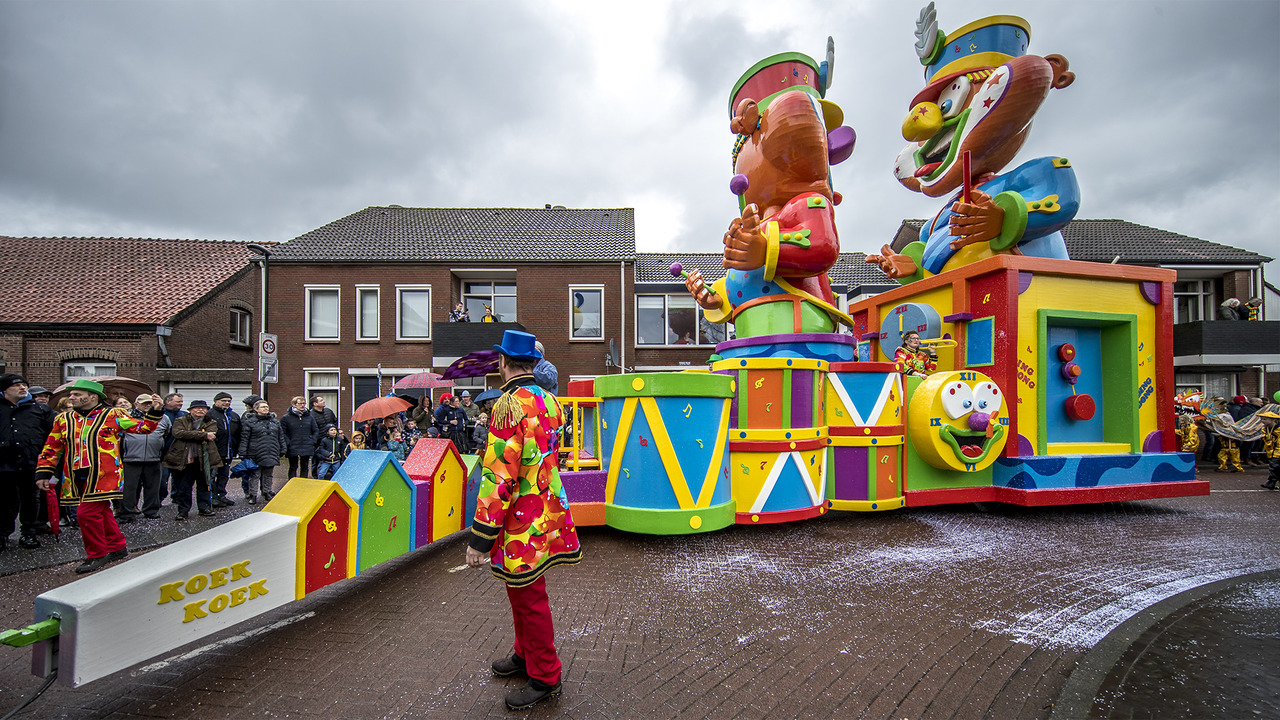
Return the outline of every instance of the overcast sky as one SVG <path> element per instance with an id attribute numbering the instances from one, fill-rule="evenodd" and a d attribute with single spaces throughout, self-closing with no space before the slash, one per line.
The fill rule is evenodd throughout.
<path id="1" fill-rule="evenodd" d="M 828 99 L 842 106 L 859 139 L 852 158 L 833 170 L 833 183 L 845 198 L 836 215 L 843 251 L 875 252 L 904 219 L 933 215 L 941 202 L 905 190 L 891 176 L 903 117 L 924 80 L 911 44 L 920 3 L 884 0 L 734 2 L 279 2 L 0 0 L 0 235 L 129 236 L 284 241 L 369 205 L 634 207 L 641 251 L 716 251 L 737 204 L 728 189 L 732 136 L 728 131 L 727 96 L 736 79 L 758 59 L 788 50 L 822 59 L 828 34 L 836 41 L 836 68 Z M 1082 186 L 1081 218 L 1120 218 L 1279 257 L 1280 83 L 1276 58 L 1280 0 L 940 1 L 938 23 L 947 32 L 988 14 L 1017 13 L 1031 22 L 1031 53 L 1063 53 L 1078 77 L 1072 87 L 1051 92 L 1016 163 L 1046 154 L 1070 158 Z M 1269 281 L 1280 281 L 1279 261 L 1268 266 Z"/>

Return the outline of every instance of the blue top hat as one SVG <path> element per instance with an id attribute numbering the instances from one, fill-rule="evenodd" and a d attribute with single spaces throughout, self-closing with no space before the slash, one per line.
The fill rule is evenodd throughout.
<path id="1" fill-rule="evenodd" d="M 535 348 L 536 337 L 529 333 L 513 330 L 504 330 L 502 345 L 494 344 L 493 348 L 502 354 L 513 359 L 525 361 L 537 360 L 542 358 L 542 353 Z"/>

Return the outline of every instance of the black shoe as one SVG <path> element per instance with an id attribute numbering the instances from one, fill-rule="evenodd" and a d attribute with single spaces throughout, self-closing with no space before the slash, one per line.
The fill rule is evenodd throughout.
<path id="1" fill-rule="evenodd" d="M 270 502 L 274 497 L 276 493 L 272 492 L 264 492 L 263 495 L 264 502 Z"/>
<path id="2" fill-rule="evenodd" d="M 96 571 L 108 564 L 108 560 L 106 556 L 97 558 L 87 559 L 74 570 L 78 574 L 83 574 Z"/>
<path id="3" fill-rule="evenodd" d="M 104 557 L 107 563 L 115 562 L 126 559 L 129 554 L 127 548 L 109 553 Z"/>
<path id="4" fill-rule="evenodd" d="M 1260 485 L 1261 487 L 1269 490 L 1276 490 L 1278 486 L 1274 483 L 1268 483 Z"/>
<path id="5" fill-rule="evenodd" d="M 257 505 L 257 496 L 249 495 L 246 502 L 250 505 Z"/>
<path id="6" fill-rule="evenodd" d="M 185 521 L 189 518 L 187 513 L 179 513 L 174 517 L 175 521 Z"/>
<path id="7" fill-rule="evenodd" d="M 29 535 L 22 535 L 20 538 L 18 543 L 19 547 L 26 549 L 35 549 L 41 547 L 41 543 L 35 538 Z"/>
<path id="8" fill-rule="evenodd" d="M 552 686 L 530 679 L 527 685 L 507 694 L 505 698 L 506 705 L 509 710 L 518 710 L 528 708 L 545 699 L 559 695 L 561 691 L 561 683 Z"/>
<path id="9" fill-rule="evenodd" d="M 127 515 L 125 516 L 121 516 L 117 518 L 117 524 L 127 524 L 135 522 L 135 517 L 131 515 Z"/>
<path id="10" fill-rule="evenodd" d="M 213 516 L 215 513 L 210 509 L 202 509 L 197 512 L 201 516 Z"/>
<path id="11" fill-rule="evenodd" d="M 160 514 L 156 513 L 154 514 L 144 514 L 145 519 L 158 519 Z"/>
<path id="12" fill-rule="evenodd" d="M 491 666 L 494 675 L 498 677 L 506 677 L 526 673 L 526 664 L 524 659 L 514 654 L 507 657 L 494 661 Z"/>
<path id="13" fill-rule="evenodd" d="M 224 507 L 229 507 L 237 505 L 234 501 L 226 497 L 219 498 L 220 499 Z"/>

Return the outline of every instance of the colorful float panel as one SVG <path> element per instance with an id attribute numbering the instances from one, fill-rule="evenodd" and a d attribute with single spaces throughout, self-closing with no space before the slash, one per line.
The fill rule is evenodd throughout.
<path id="1" fill-rule="evenodd" d="M 826 425 L 822 401 L 828 362 L 803 358 L 742 358 L 714 362 L 711 366 L 712 373 L 735 377 L 737 391 L 730 407 L 729 426 L 736 429 L 775 429 L 812 428 Z"/>
<path id="2" fill-rule="evenodd" d="M 566 420 L 562 433 L 560 453 L 565 467 L 571 470 L 597 469 L 602 468 L 600 436 L 600 416 L 599 412 L 600 398 L 592 397 L 558 397 L 565 414 Z"/>
<path id="3" fill-rule="evenodd" d="M 739 524 L 778 523 L 805 519 L 826 513 L 826 458 L 827 436 L 824 428 L 790 431 L 731 431 L 729 475 L 738 509 L 735 521 Z"/>
<path id="4" fill-rule="evenodd" d="M 56 667 L 61 683 L 76 687 L 124 669 L 260 615 L 295 600 L 298 517 L 262 512 L 242 517 L 110 567 L 72 583 L 48 591 L 35 598 L 35 618 L 60 617 L 59 638 L 34 645 L 32 672 L 45 678 Z M 122 628 L 129 628 L 129 642 L 121 642 Z"/>
<path id="5" fill-rule="evenodd" d="M 461 530 L 469 522 L 466 514 L 467 500 L 464 494 L 466 488 L 468 470 L 452 441 L 436 438 L 421 438 L 414 446 L 403 467 L 416 487 L 415 502 L 414 548 L 421 547 L 437 539 Z"/>
<path id="6" fill-rule="evenodd" d="M 600 526 L 606 524 L 606 506 L 605 499 L 608 474 L 605 470 L 589 470 L 573 471 L 561 471 L 560 476 L 562 486 L 571 505 L 575 526 Z"/>
<path id="7" fill-rule="evenodd" d="M 716 345 L 716 353 L 724 360 L 750 358 L 772 358 L 785 357 L 815 359 L 831 362 L 852 361 L 856 359 L 857 339 L 846 335 L 833 333 L 785 333 L 781 334 L 739 338 L 722 342 Z"/>
<path id="8" fill-rule="evenodd" d="M 706 532 L 726 527 L 734 522 L 735 505 L 729 482 L 727 437 L 734 380 L 730 377 L 700 373 L 614 375 L 596 379 L 595 389 L 602 402 L 602 445 L 607 477 L 605 488 L 605 523 L 612 527 L 638 533 L 675 534 Z"/>
<path id="9" fill-rule="evenodd" d="M 356 450 L 349 455 L 333 478 L 360 507 L 360 515 L 357 536 L 356 574 L 361 573 L 373 566 L 413 550 L 415 533 L 416 487 L 392 454 L 384 451 Z"/>
<path id="10" fill-rule="evenodd" d="M 901 411 L 904 407 L 901 378 L 893 363 L 877 362 L 830 363 L 826 377 L 825 400 L 826 424 L 829 428 L 875 426 L 900 426 L 905 421 Z"/>
<path id="11" fill-rule="evenodd" d="M 902 426 L 890 427 L 865 427 L 850 435 L 833 435 L 828 438 L 827 457 L 827 507 L 831 509 L 862 512 L 895 509 L 905 506 L 905 498 L 902 493 L 904 468 L 902 463 L 904 439 Z"/>
<path id="12" fill-rule="evenodd" d="M 294 598 L 300 599 L 309 593 L 356 574 L 356 548 L 359 507 L 335 481 L 298 477 L 287 482 L 265 507 L 263 511 L 297 518 L 297 580 Z"/>

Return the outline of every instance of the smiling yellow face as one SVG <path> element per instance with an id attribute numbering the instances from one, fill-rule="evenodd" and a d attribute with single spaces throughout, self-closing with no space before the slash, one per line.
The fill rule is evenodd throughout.
<path id="1" fill-rule="evenodd" d="M 947 371 L 933 374 L 923 381 L 912 394 L 908 414 L 908 430 L 913 446 L 922 459 L 934 467 L 965 472 L 976 472 L 989 467 L 1004 448 L 1008 433 L 1003 391 L 989 377 L 975 371 Z"/>

